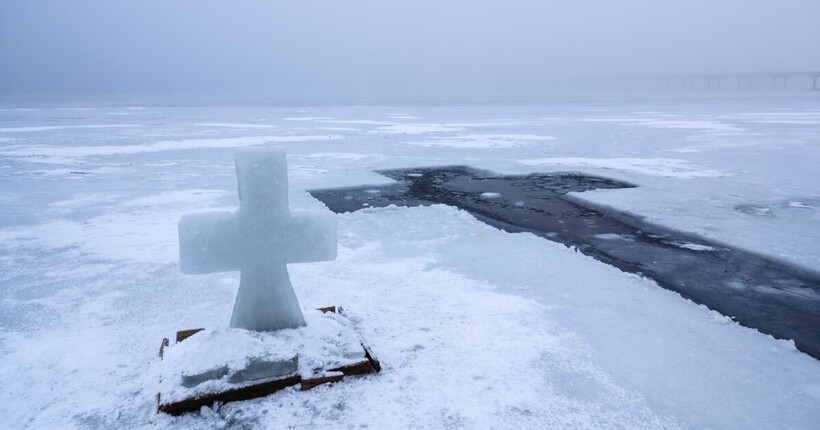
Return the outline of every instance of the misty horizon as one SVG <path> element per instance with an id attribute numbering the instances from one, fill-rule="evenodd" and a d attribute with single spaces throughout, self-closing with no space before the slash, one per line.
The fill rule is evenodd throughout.
<path id="1" fill-rule="evenodd" d="M 403 98 L 436 99 L 505 98 L 618 88 L 630 78 L 681 74 L 771 72 L 820 70 L 820 26 L 816 25 L 820 3 L 808 1 L 771 2 L 735 0 L 717 3 L 702 0 L 672 4 L 632 0 L 615 2 L 459 2 L 440 4 L 433 2 L 270 3 L 258 1 L 223 4 L 188 1 L 170 3 L 155 1 L 123 4 L 98 1 L 59 2 L 55 1 L 7 2 L 0 9 L 0 97 L 97 96 L 134 95 L 244 97 L 308 100 Z"/>

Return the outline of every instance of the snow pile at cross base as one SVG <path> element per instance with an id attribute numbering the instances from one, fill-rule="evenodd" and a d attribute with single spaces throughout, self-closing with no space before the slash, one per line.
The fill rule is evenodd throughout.
<path id="1" fill-rule="evenodd" d="M 346 319 L 334 313 L 322 313 L 315 311 L 305 313 L 307 326 L 270 332 L 258 332 L 231 328 L 203 330 L 180 342 L 165 349 L 162 359 L 162 375 L 160 387 L 163 402 L 175 402 L 188 398 L 242 387 L 267 378 L 274 378 L 296 373 L 305 378 L 312 377 L 317 369 L 327 368 L 331 369 L 357 363 L 365 359 L 365 352 L 356 333 Z"/>

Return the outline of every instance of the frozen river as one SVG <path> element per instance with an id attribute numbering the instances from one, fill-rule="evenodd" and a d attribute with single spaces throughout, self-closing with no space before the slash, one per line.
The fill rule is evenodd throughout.
<path id="1" fill-rule="evenodd" d="M 780 95 L 587 100 L 524 106 L 190 106 L 136 103 L 1 103 L 0 110 L 0 374 L 7 388 L 0 392 L 0 411 L 11 428 L 48 427 L 109 428 L 115 426 L 167 428 L 309 423 L 317 427 L 345 426 L 579 428 L 809 428 L 820 420 L 820 363 L 782 339 L 774 339 L 640 277 L 528 233 L 503 233 L 450 206 L 371 208 L 339 216 L 339 260 L 290 267 L 294 288 L 305 308 L 341 304 L 350 310 L 386 367 L 384 373 L 305 393 L 287 390 L 269 397 L 180 418 L 153 415 L 159 341 L 180 328 L 227 325 L 238 282 L 238 273 L 192 276 L 179 274 L 176 224 L 182 214 L 237 207 L 233 152 L 245 146 L 276 145 L 289 153 L 292 208 L 324 209 L 306 190 L 393 184 L 376 170 L 465 165 L 506 175 L 578 171 L 635 185 L 631 188 L 601 188 L 568 194 L 572 201 L 685 233 L 686 237 L 738 249 L 802 271 L 820 273 L 820 96 L 784 93 Z M 727 276 L 723 286 L 740 297 L 820 303 L 818 288 L 787 288 L 754 278 Z M 608 247 L 624 237 L 599 237 Z"/>

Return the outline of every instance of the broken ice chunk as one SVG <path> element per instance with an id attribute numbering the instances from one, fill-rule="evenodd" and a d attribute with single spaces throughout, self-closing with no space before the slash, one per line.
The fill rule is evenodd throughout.
<path id="1" fill-rule="evenodd" d="M 247 367 L 236 372 L 229 377 L 228 381 L 232 383 L 239 383 L 288 375 L 296 372 L 298 367 L 298 355 L 294 355 L 291 359 L 262 358 L 259 357 L 251 359 Z"/>
<path id="2" fill-rule="evenodd" d="M 226 365 L 218 368 L 212 369 L 204 372 L 186 375 L 187 374 L 182 374 L 182 385 L 185 387 L 190 388 L 207 381 L 220 379 L 229 373 Z"/>

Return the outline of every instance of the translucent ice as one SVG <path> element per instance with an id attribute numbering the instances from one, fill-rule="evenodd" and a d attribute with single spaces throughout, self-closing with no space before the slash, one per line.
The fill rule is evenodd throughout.
<path id="1" fill-rule="evenodd" d="M 267 150 L 240 151 L 236 156 L 236 168 L 239 187 L 240 207 L 237 212 L 224 212 L 188 215 L 182 217 L 179 224 L 180 256 L 181 269 L 185 273 L 205 273 L 234 270 L 241 270 L 241 281 L 231 320 L 230 327 L 261 331 L 269 331 L 306 325 L 289 279 L 286 263 L 299 263 L 332 260 L 336 258 L 337 226 L 335 216 L 330 213 L 290 213 L 288 206 L 287 158 L 282 150 Z"/>

